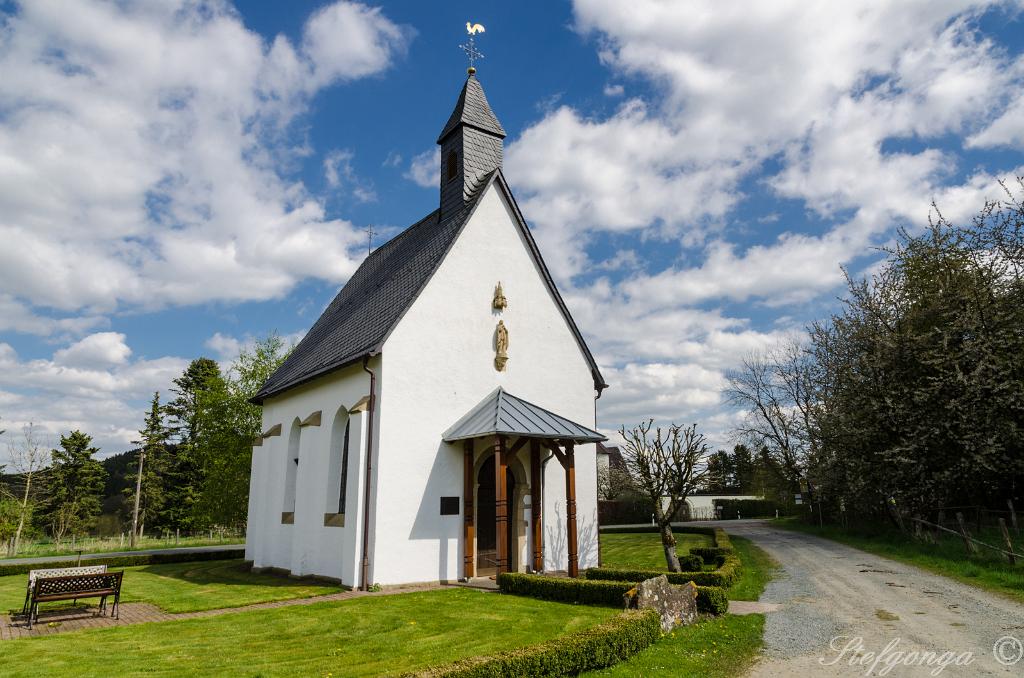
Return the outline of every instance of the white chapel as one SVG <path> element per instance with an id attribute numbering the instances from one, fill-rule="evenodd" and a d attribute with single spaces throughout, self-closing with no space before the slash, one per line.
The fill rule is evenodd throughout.
<path id="1" fill-rule="evenodd" d="M 263 433 L 253 443 L 246 557 L 256 567 L 331 578 L 353 587 L 464 579 L 507 571 L 566 571 L 571 576 L 598 562 L 595 445 L 605 438 L 595 430 L 596 401 L 607 384 L 555 285 L 502 173 L 503 130 L 471 68 L 454 110 L 437 139 L 441 152 L 439 207 L 370 254 L 296 348 L 253 399 L 262 406 Z"/>

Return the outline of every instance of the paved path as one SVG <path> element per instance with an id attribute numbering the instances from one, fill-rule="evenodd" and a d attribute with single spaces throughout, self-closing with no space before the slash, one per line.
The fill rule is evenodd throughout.
<path id="1" fill-rule="evenodd" d="M 755 541 L 781 564 L 783 570 L 768 586 L 760 601 L 781 606 L 766 615 L 764 656 L 749 675 L 761 676 L 1024 676 L 1024 659 L 1010 667 L 996 662 L 992 647 L 998 639 L 1011 635 L 1024 642 L 1024 606 L 941 576 L 814 536 L 778 529 L 763 521 L 726 521 L 716 525 Z M 966 651 L 974 654 L 970 665 L 949 664 L 936 675 L 937 664 L 918 666 L 896 665 L 885 673 L 886 661 L 893 660 L 898 652 L 951 652 L 963 662 Z M 878 653 L 886 657 L 871 670 Z M 1006 654 L 1013 652 L 1012 641 L 1007 641 Z M 862 639 L 860 652 L 856 652 L 857 638 Z M 886 646 L 898 642 L 885 653 Z"/>
<path id="2" fill-rule="evenodd" d="M 87 554 L 83 553 L 81 557 L 82 561 L 106 558 L 129 556 L 161 554 L 179 554 L 241 550 L 245 548 L 245 543 L 233 544 L 139 550 L 129 551 L 107 552 Z M 42 563 L 61 562 L 75 562 L 79 557 L 76 553 L 71 555 L 50 556 L 10 559 L 0 559 L 0 566 L 9 565 L 25 564 L 29 565 Z"/>
<path id="3" fill-rule="evenodd" d="M 170 621 L 211 617 L 242 612 L 311 604 L 328 601 L 342 601 L 360 597 L 388 595 L 438 589 L 444 584 L 418 584 L 387 587 L 382 591 L 373 593 L 355 590 L 320 596 L 255 604 L 247 606 L 176 614 L 166 612 L 149 603 L 122 603 L 118 620 L 107 616 L 94 616 L 97 606 L 80 604 L 77 608 L 61 608 L 50 611 L 43 610 L 30 631 L 27 627 L 27 623 L 19 617 L 13 622 L 8 614 L 0 614 L 0 641 L 14 639 L 48 635 L 71 631 L 129 625 L 149 622 Z M 108 602 L 108 612 L 112 603 Z"/>

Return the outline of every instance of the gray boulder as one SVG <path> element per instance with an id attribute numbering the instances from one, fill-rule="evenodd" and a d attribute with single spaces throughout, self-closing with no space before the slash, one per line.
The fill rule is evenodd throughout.
<path id="1" fill-rule="evenodd" d="M 698 614 L 696 604 L 697 589 L 693 582 L 680 586 L 672 586 L 665 575 L 643 581 L 624 595 L 624 605 L 626 609 L 654 609 L 659 615 L 663 632 L 668 632 L 678 625 L 688 625 L 694 622 Z"/>

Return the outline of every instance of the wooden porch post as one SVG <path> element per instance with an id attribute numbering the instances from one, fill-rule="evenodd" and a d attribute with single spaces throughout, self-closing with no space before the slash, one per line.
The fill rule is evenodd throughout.
<path id="1" fill-rule="evenodd" d="M 474 512 L 474 495 L 475 481 L 473 471 L 474 467 L 473 440 L 465 440 L 464 445 L 464 575 L 467 580 L 475 575 L 474 559 L 475 539 Z"/>
<path id="2" fill-rule="evenodd" d="M 507 502 L 507 490 L 506 475 L 507 471 L 506 438 L 498 435 L 495 445 L 494 453 L 495 457 L 495 510 L 496 532 L 496 570 L 498 574 L 509 571 L 509 556 L 507 546 L 508 525 Z"/>
<path id="3" fill-rule="evenodd" d="M 533 572 L 543 572 L 543 540 L 542 517 L 540 442 L 534 439 L 530 443 L 531 485 L 531 510 L 533 549 Z"/>
<path id="4" fill-rule="evenodd" d="M 570 441 L 565 444 L 565 464 L 567 524 L 568 576 L 574 578 L 578 576 L 578 543 L 576 509 L 575 474 L 574 457 L 574 443 Z"/>

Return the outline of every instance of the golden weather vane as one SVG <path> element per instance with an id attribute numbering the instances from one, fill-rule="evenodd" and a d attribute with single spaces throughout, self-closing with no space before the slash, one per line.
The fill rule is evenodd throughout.
<path id="1" fill-rule="evenodd" d="M 466 53 L 469 60 L 469 67 L 466 71 L 471 75 L 476 72 L 475 63 L 476 60 L 485 58 L 483 54 L 477 49 L 475 42 L 475 35 L 478 33 L 485 33 L 484 25 L 477 23 L 466 22 L 466 28 L 469 38 L 466 44 L 460 45 L 460 48 Z"/>

